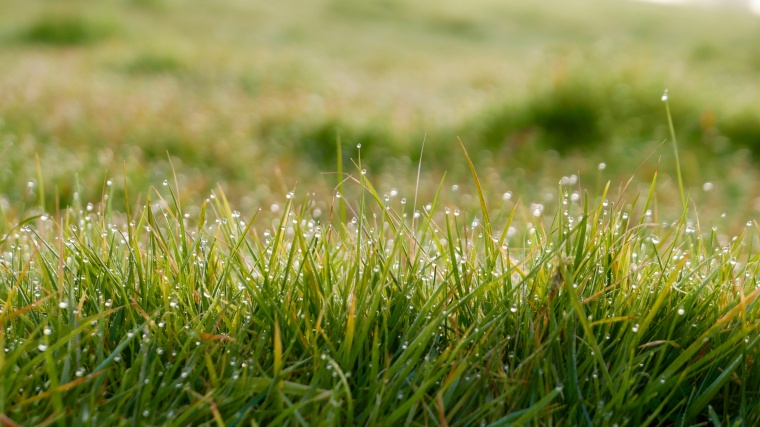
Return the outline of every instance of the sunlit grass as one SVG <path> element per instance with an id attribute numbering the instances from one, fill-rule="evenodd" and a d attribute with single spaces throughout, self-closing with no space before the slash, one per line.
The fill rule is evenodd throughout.
<path id="1" fill-rule="evenodd" d="M 720 229 L 700 224 L 690 211 L 665 219 L 652 210 L 657 191 L 655 179 L 650 194 L 589 195 L 571 178 L 563 178 L 556 190 L 560 201 L 556 212 L 516 202 L 511 209 L 490 209 L 477 184 L 470 205 L 453 209 L 451 191 L 443 188 L 435 198 L 415 201 L 414 194 L 377 194 L 369 177 L 357 169 L 345 183 L 347 195 L 322 202 L 295 190 L 267 209 L 238 213 L 218 191 L 199 206 L 181 206 L 169 181 L 150 192 L 150 201 L 122 214 L 108 204 L 79 202 L 59 215 L 39 214 L 18 223 L 6 212 L 0 293 L 0 414 L 21 424 L 118 424 L 133 420 L 153 424 L 288 424 L 451 425 L 562 424 L 629 425 L 742 421 L 749 426 L 760 421 L 758 354 L 758 228 L 752 221 L 736 236 L 726 238 Z M 346 201 L 346 223 L 337 218 L 342 201 Z M 107 183 L 104 195 L 113 195 L 116 184 Z"/>
<path id="2" fill-rule="evenodd" d="M 5 425 L 552 425 L 754 425 L 760 423 L 758 240 L 757 136 L 755 20 L 730 14 L 716 21 L 699 12 L 660 13 L 641 5 L 576 2 L 573 6 L 483 1 L 480 8 L 457 2 L 298 3 L 130 1 L 67 3 L 68 15 L 51 15 L 43 1 L 0 5 L 1 62 L 9 65 L 0 77 L 0 381 L 0 424 Z M 660 98 L 664 86 L 671 87 L 673 121 L 666 120 Z M 110 16 L 119 16 L 118 31 L 95 32 Z M 460 154 L 460 135 L 470 154 Z"/>

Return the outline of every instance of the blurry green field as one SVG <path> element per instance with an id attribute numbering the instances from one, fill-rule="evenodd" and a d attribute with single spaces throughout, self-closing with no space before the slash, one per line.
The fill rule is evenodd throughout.
<path id="1" fill-rule="evenodd" d="M 550 189 L 561 176 L 579 173 L 588 185 L 623 182 L 653 152 L 641 171 L 646 183 L 660 158 L 671 165 L 670 150 L 655 150 L 665 138 L 665 117 L 659 97 L 669 87 L 676 127 L 682 141 L 685 178 L 697 202 L 706 201 L 718 212 L 753 213 L 758 192 L 751 184 L 759 178 L 752 158 L 760 149 L 760 114 L 757 107 L 760 27 L 755 17 L 728 12 L 668 8 L 625 2 L 497 2 L 317 1 L 313 2 L 179 1 L 164 0 L 87 2 L 7 1 L 0 2 L 0 63 L 5 64 L 0 80 L 0 139 L 4 162 L 0 178 L 0 188 L 12 205 L 23 199 L 27 181 L 39 181 L 33 156 L 39 155 L 47 203 L 70 204 L 76 191 L 88 200 L 98 200 L 106 178 L 121 182 L 125 173 L 130 191 L 141 192 L 171 176 L 166 154 L 170 154 L 186 197 L 200 199 L 220 181 L 231 198 L 250 208 L 275 200 L 296 184 L 303 190 L 334 187 L 336 165 L 335 142 L 338 134 L 347 148 L 362 142 L 365 162 L 384 185 L 399 187 L 413 181 L 423 139 L 423 185 L 428 193 L 447 170 L 450 183 L 462 179 L 463 163 L 450 155 L 460 136 L 488 172 L 485 186 L 497 194 L 510 190 L 523 197 Z M 700 191 L 705 182 L 715 182 L 715 190 L 707 196 Z M 601 175 L 596 168 L 601 161 L 608 167 Z M 675 188 L 665 176 L 664 191 Z M 356 155 L 346 150 L 345 164 Z"/>

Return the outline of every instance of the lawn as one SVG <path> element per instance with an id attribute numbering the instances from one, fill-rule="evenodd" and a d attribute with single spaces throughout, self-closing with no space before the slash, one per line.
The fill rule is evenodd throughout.
<path id="1" fill-rule="evenodd" d="M 760 423 L 758 237 L 760 136 L 758 18 L 737 13 L 608 1 L 549 2 L 351 1 L 280 2 L 136 0 L 45 2 L 0 1 L 0 147 L 4 164 L 0 176 L 0 420 L 2 425 L 672 425 L 752 425 Z"/>

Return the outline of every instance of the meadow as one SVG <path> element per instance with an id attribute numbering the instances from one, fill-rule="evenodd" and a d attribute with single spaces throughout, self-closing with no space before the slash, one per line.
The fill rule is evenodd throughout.
<path id="1" fill-rule="evenodd" d="M 752 425 L 760 423 L 758 239 L 760 134 L 758 18 L 733 11 L 674 8 L 626 2 L 376 1 L 257 2 L 239 1 L 114 0 L 95 2 L 0 1 L 0 152 L 0 425 L 680 425 Z"/>

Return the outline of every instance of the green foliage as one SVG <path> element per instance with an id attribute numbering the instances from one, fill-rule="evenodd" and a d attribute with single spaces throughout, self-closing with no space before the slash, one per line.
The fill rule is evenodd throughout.
<path id="1" fill-rule="evenodd" d="M 309 126 L 287 128 L 276 124 L 272 134 L 265 134 L 263 138 L 270 138 L 281 143 L 298 153 L 323 169 L 333 168 L 335 163 L 335 149 L 337 137 L 341 139 L 345 145 L 353 147 L 361 144 L 362 151 L 372 166 L 382 166 L 383 160 L 397 156 L 410 146 L 407 144 L 402 144 L 403 149 L 398 148 L 393 136 L 388 132 L 387 128 L 379 124 L 369 124 L 361 126 L 347 124 L 342 120 L 329 119 Z M 350 164 L 349 153 L 344 153 L 344 164 Z"/>
<path id="2" fill-rule="evenodd" d="M 21 34 L 21 39 L 28 42 L 57 46 L 80 46 L 102 41 L 116 32 L 116 28 L 113 23 L 95 19 L 79 14 L 62 13 L 58 14 L 43 14 L 28 26 Z"/>
<path id="3" fill-rule="evenodd" d="M 178 57 L 172 54 L 164 52 L 147 52 L 138 55 L 123 67 L 127 73 L 138 75 L 182 75 L 188 71 L 188 67 L 186 63 Z"/>
<path id="4" fill-rule="evenodd" d="M 432 30 L 448 35 L 461 38 L 475 40 L 481 40 L 487 37 L 487 30 L 475 20 L 470 18 L 459 16 L 452 14 L 439 14 L 431 17 L 425 24 Z"/>
<path id="5" fill-rule="evenodd" d="M 493 106 L 475 115 L 463 124 L 460 133 L 465 135 L 474 145 L 497 150 L 507 145 L 518 151 L 529 141 L 556 150 L 566 155 L 598 149 L 623 136 L 627 141 L 648 139 L 654 136 L 651 128 L 643 124 L 659 122 L 664 110 L 658 98 L 659 89 L 652 83 L 635 81 L 623 75 L 610 75 L 594 81 L 579 70 L 575 70 L 570 75 L 557 78 L 549 84 L 541 84 L 524 99 L 511 99 Z M 679 102 L 673 111 L 674 119 L 687 137 L 686 141 L 690 143 L 704 139 L 706 130 L 698 122 L 703 113 L 690 102 Z M 699 150 L 699 146 L 694 144 L 693 148 Z"/>
<path id="6" fill-rule="evenodd" d="M 538 94 L 526 104 L 525 121 L 525 126 L 538 128 L 551 146 L 571 148 L 590 145 L 598 142 L 603 135 L 601 121 L 605 106 L 605 100 L 601 98 L 597 89 L 588 85 L 572 81 L 559 81 L 549 91 Z"/>
<path id="7" fill-rule="evenodd" d="M 736 145 L 746 147 L 750 149 L 756 157 L 760 154 L 760 115 L 755 111 L 748 110 L 724 122 L 720 127 L 720 131 Z"/>
<path id="8" fill-rule="evenodd" d="M 140 8 L 148 10 L 157 11 L 163 11 L 169 8 L 169 2 L 166 0 L 126 0 L 127 4 Z"/>

